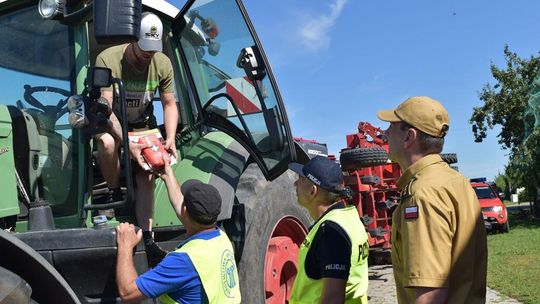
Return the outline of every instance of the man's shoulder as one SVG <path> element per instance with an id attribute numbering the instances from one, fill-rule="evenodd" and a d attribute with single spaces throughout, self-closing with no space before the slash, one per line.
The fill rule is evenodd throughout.
<path id="1" fill-rule="evenodd" d="M 158 53 L 155 53 L 152 60 L 156 67 L 161 68 L 167 68 L 172 67 L 171 61 L 168 56 L 161 52 L 156 52 Z"/>
<path id="2" fill-rule="evenodd" d="M 107 48 L 98 54 L 98 58 L 108 58 L 112 56 L 118 56 L 119 54 L 123 54 L 123 52 L 125 45 L 118 45 L 114 46 Z"/>
<path id="3" fill-rule="evenodd" d="M 325 220 L 320 226 L 314 238 L 316 244 L 322 244 L 316 241 L 321 241 L 325 243 L 340 243 L 344 242 L 350 244 L 350 238 L 347 233 L 341 225 L 341 224 L 336 222 L 332 220 Z"/>
<path id="4" fill-rule="evenodd" d="M 438 164 L 436 165 L 425 169 L 420 172 L 415 176 L 411 182 L 412 191 L 418 191 L 424 189 L 443 189 L 452 188 L 457 186 L 460 187 L 463 185 L 468 183 L 468 179 L 464 176 L 455 170 L 451 168 L 446 164 Z"/>
<path id="5" fill-rule="evenodd" d="M 409 190 L 410 197 L 412 205 L 430 205 L 439 208 L 445 205 L 449 208 L 454 205 L 455 201 L 472 200 L 476 197 L 467 178 L 447 165 L 439 170 L 432 170 L 418 176 L 411 182 Z"/>
<path id="6" fill-rule="evenodd" d="M 113 69 L 113 76 L 116 70 L 119 66 L 122 59 L 125 45 L 116 45 L 118 46 L 113 46 L 106 49 L 99 53 L 96 59 L 96 66 L 102 66 L 107 67 Z"/>

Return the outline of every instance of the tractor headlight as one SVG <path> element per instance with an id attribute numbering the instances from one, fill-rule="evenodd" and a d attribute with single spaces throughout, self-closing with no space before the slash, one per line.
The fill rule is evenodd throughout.
<path id="1" fill-rule="evenodd" d="M 38 7 L 40 15 L 45 19 L 53 19 L 59 15 L 63 15 L 66 0 L 41 0 L 39 1 L 39 5 Z"/>
<path id="2" fill-rule="evenodd" d="M 495 212 L 502 212 L 503 209 L 502 206 L 496 206 L 491 209 Z"/>

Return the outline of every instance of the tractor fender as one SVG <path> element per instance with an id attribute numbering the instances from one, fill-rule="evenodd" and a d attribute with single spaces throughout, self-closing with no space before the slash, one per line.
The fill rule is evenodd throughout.
<path id="1" fill-rule="evenodd" d="M 184 154 L 182 160 L 172 168 L 180 184 L 190 179 L 196 179 L 214 186 L 218 189 L 222 198 L 222 203 L 221 212 L 218 217 L 218 221 L 226 220 L 231 218 L 235 201 L 237 189 L 241 176 L 250 163 L 252 163 L 249 152 L 239 143 L 231 137 L 223 132 L 219 131 L 212 131 L 201 138 Z M 167 191 L 163 182 L 158 179 L 155 190 L 156 204 L 153 221 L 157 227 L 169 226 L 175 223 L 179 224 L 179 221 L 168 199 Z M 309 161 L 309 157 L 305 150 L 295 141 L 295 146 L 297 162 L 302 163 Z"/>
<path id="2" fill-rule="evenodd" d="M 64 303 L 68 304 L 75 303 L 80 303 L 75 293 L 58 271 L 44 258 L 37 252 L 22 241 L 17 238 L 11 233 L 0 229 L 0 248 L 2 248 L 0 262 L 0 267 L 7 269 L 25 281 L 32 289 L 31 298 L 38 303 Z"/>
<path id="3" fill-rule="evenodd" d="M 187 151 L 178 164 L 173 166 L 173 170 L 177 179 L 180 184 L 190 179 L 196 179 L 208 184 L 212 185 L 217 188 L 222 198 L 221 214 L 217 217 L 219 221 L 231 218 L 235 197 L 236 189 L 241 175 L 245 168 L 249 162 L 249 152 L 239 143 L 228 135 L 220 131 L 213 131 L 201 138 L 191 147 Z M 155 191 L 155 200 L 154 223 L 156 227 L 161 227 L 168 226 L 180 223 L 168 199 L 168 194 L 164 184 L 161 180 L 157 180 Z"/>

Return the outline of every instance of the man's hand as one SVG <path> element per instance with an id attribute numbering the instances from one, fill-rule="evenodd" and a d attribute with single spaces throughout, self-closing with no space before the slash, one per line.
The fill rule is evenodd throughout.
<path id="1" fill-rule="evenodd" d="M 141 144 L 133 142 L 129 142 L 129 147 L 131 159 L 135 160 L 139 165 L 142 168 L 144 168 L 145 162 L 142 155 L 142 150 L 151 146 L 147 144 Z"/>
<path id="2" fill-rule="evenodd" d="M 168 156 L 162 155 L 163 159 L 165 165 L 164 166 L 161 170 L 157 171 L 156 174 L 165 181 L 170 178 L 175 178 L 174 173 L 171 166 L 170 165 L 170 160 Z"/>
<path id="3" fill-rule="evenodd" d="M 139 243 L 142 238 L 142 230 L 139 229 L 135 234 L 135 228 L 133 224 L 125 223 L 120 223 L 116 228 L 117 238 L 117 242 L 118 250 L 127 249 L 131 250 Z"/>
<path id="4" fill-rule="evenodd" d="M 175 139 L 173 136 L 172 138 L 168 138 L 165 143 L 164 149 L 173 155 L 175 159 L 178 159 L 177 154 L 175 143 Z"/>

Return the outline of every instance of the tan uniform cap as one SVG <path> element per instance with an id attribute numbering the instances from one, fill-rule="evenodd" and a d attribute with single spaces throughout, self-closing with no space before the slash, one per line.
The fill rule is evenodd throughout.
<path id="1" fill-rule="evenodd" d="M 429 135 L 436 137 L 443 137 L 447 134 L 449 127 L 449 115 L 441 103 L 427 96 L 419 96 L 415 97 L 412 97 L 403 102 L 395 110 L 382 110 L 377 113 L 378 118 L 384 121 L 391 122 L 405 122 Z"/>

